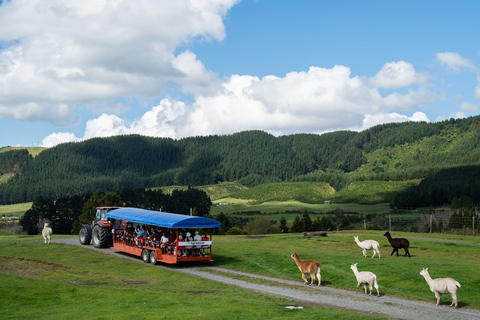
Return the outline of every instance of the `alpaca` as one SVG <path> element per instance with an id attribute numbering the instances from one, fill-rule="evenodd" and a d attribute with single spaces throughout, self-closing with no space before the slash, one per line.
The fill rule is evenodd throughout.
<path id="1" fill-rule="evenodd" d="M 322 265 L 318 262 L 314 260 L 309 260 L 301 261 L 297 253 L 295 251 L 291 256 L 292 260 L 293 258 L 299 269 L 302 273 L 302 278 L 305 282 L 305 284 L 309 284 L 307 278 L 309 273 L 311 277 L 311 282 L 309 285 L 313 284 L 315 280 L 315 274 L 316 274 L 318 281 L 318 285 L 316 286 L 320 286 L 321 282 L 321 271 Z"/>
<path id="2" fill-rule="evenodd" d="M 48 223 L 45 223 L 42 231 L 42 235 L 46 244 L 48 240 L 48 244 L 50 244 L 52 234 L 52 230 L 48 225 Z"/>
<path id="3" fill-rule="evenodd" d="M 395 251 L 399 256 L 398 249 L 403 248 L 405 252 L 405 256 L 409 256 L 410 258 L 410 254 L 408 249 L 409 245 L 409 241 L 407 239 L 403 238 L 392 238 L 389 232 L 388 231 L 383 235 L 386 236 L 388 240 L 393 248 L 391 255 L 391 257 Z"/>
<path id="4" fill-rule="evenodd" d="M 429 274 L 428 268 L 424 268 L 419 274 L 423 276 L 428 284 L 430 289 L 435 295 L 437 299 L 437 303 L 436 306 L 440 305 L 440 298 L 442 294 L 446 294 L 450 293 L 452 298 L 452 304 L 449 306 L 453 306 L 456 310 L 458 304 L 457 293 L 460 287 L 461 287 L 460 283 L 455 280 L 451 278 L 442 278 L 432 279 Z"/>
<path id="5" fill-rule="evenodd" d="M 358 246 L 363 249 L 363 256 L 366 257 L 367 257 L 367 250 L 373 249 L 373 253 L 372 258 L 378 253 L 378 257 L 381 258 L 380 252 L 379 249 L 379 244 L 377 241 L 373 240 L 365 240 L 361 242 L 359 241 L 358 236 L 354 236 L 354 239 Z"/>
<path id="6" fill-rule="evenodd" d="M 367 294 L 367 283 L 369 286 L 370 291 L 369 296 L 372 294 L 372 286 L 374 286 L 377 292 L 377 296 L 379 296 L 379 290 L 376 275 L 371 272 L 365 271 L 359 272 L 357 268 L 357 263 L 351 265 L 351 269 L 354 273 L 357 279 L 357 288 L 355 292 L 356 294 L 361 284 L 364 284 L 365 294 Z"/>

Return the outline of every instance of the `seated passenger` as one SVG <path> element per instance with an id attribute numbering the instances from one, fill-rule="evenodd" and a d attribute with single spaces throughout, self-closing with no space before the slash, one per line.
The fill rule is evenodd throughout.
<path id="1" fill-rule="evenodd" d="M 201 256 L 201 254 L 200 250 L 201 246 L 195 246 L 193 247 L 194 251 L 194 255 Z M 195 241 L 202 241 L 202 237 L 197 230 L 196 232 L 195 230 L 195 235 L 193 239 Z"/>
<path id="2" fill-rule="evenodd" d="M 202 241 L 209 241 L 208 234 L 207 232 L 204 232 L 204 234 L 202 238 Z M 205 249 L 201 250 L 203 251 L 203 256 L 206 256 L 206 251 Z M 204 248 L 209 248 L 209 246 L 201 246 Z"/>
<path id="3" fill-rule="evenodd" d="M 193 241 L 193 237 L 192 237 L 190 232 L 187 232 L 186 235 L 185 241 L 187 242 L 191 242 Z M 194 255 L 193 254 L 192 250 L 188 249 L 185 249 L 185 253 L 190 256 L 190 255 Z"/>

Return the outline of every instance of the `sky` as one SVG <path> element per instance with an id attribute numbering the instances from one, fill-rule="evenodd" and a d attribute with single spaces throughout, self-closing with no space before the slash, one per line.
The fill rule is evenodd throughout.
<path id="1" fill-rule="evenodd" d="M 478 115 L 480 103 L 480 1 L 407 0 L 399 1 L 371 0 L 367 1 L 349 0 L 330 1 L 312 0 L 285 1 L 281 0 L 48 0 L 0 0 L 0 146 L 52 147 L 61 143 L 83 141 L 90 138 L 132 134 L 179 139 L 192 136 L 225 135 L 248 130 L 262 130 L 276 136 L 303 133 L 319 134 L 341 130 L 361 131 L 379 124 L 409 121 L 435 122 Z"/>

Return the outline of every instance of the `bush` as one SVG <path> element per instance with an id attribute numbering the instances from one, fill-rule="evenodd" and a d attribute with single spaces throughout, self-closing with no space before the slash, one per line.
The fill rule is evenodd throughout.
<path id="1" fill-rule="evenodd" d="M 235 227 L 233 227 L 229 229 L 226 234 L 229 235 L 243 235 L 245 234 L 243 230 L 239 228 Z"/>

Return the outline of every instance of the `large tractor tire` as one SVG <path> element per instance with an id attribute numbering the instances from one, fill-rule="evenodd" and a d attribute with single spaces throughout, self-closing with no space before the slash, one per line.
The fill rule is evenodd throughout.
<path id="1" fill-rule="evenodd" d="M 93 229 L 92 234 L 92 241 L 95 248 L 106 248 L 110 247 L 112 241 L 111 240 L 111 236 L 109 231 L 107 228 L 96 225 Z"/>
<path id="2" fill-rule="evenodd" d="M 84 245 L 88 245 L 91 243 L 92 237 L 92 232 L 90 226 L 86 225 L 84 225 L 84 226 L 79 232 L 79 240 L 80 244 Z"/>
<path id="3" fill-rule="evenodd" d="M 146 263 L 148 263 L 150 259 L 150 251 L 146 249 L 143 249 L 142 254 L 141 252 L 142 260 Z"/>

